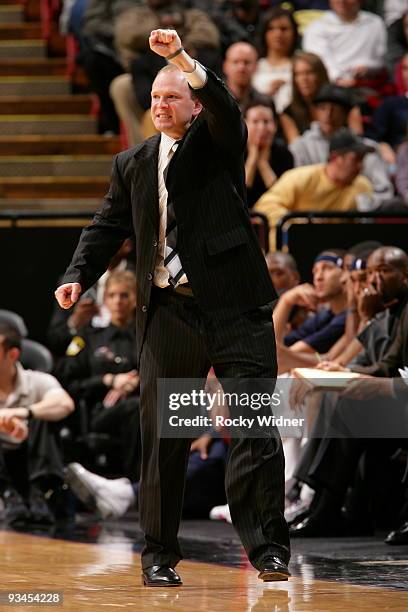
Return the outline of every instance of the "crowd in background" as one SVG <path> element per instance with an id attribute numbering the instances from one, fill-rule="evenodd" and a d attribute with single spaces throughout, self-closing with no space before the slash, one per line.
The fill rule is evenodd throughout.
<path id="1" fill-rule="evenodd" d="M 367 535 L 375 530 L 393 530 L 387 537 L 388 544 L 408 543 L 407 436 L 379 439 L 362 435 L 332 436 L 349 413 L 366 414 L 374 398 L 381 398 L 370 418 L 386 422 L 390 411 L 402 401 L 408 413 L 408 389 L 398 371 L 408 365 L 408 254 L 399 248 L 378 243 L 359 243 L 346 252 L 329 247 L 316 257 L 311 272 L 313 284 L 303 283 L 292 255 L 275 251 L 276 224 L 287 211 L 408 210 L 408 0 L 387 0 L 363 4 L 360 0 L 294 0 L 289 6 L 266 0 L 198 0 L 172 2 L 168 0 L 67 0 L 61 15 L 61 31 L 78 39 L 78 58 L 100 103 L 100 133 L 124 133 L 130 147 L 154 132 L 149 113 L 151 84 L 165 61 L 147 49 L 149 31 L 158 27 L 176 27 L 189 53 L 221 76 L 240 105 L 249 132 L 245 162 L 248 207 L 265 216 L 269 226 L 267 264 L 279 298 L 274 314 L 280 376 L 290 378 L 294 367 L 311 367 L 326 371 L 359 373 L 365 376 L 343 393 L 316 391 L 294 380 L 290 401 L 307 412 L 307 428 L 283 439 L 286 461 L 286 515 L 293 536 Z M 139 378 L 134 347 L 135 280 L 132 241 L 126 241 L 103 278 L 68 312 L 55 307 L 46 342 L 54 357 L 54 373 L 32 372 L 21 367 L 24 338 L 14 321 L 0 322 L 0 491 L 5 505 L 4 516 L 11 525 L 30 521 L 49 525 L 67 514 L 69 492 L 102 518 L 119 517 L 137 506 L 140 450 L 139 407 Z M 209 432 L 192 442 L 184 505 L 185 517 L 230 519 L 223 482 L 229 439 L 220 432 Z M 218 385 L 210 370 L 206 385 Z"/>

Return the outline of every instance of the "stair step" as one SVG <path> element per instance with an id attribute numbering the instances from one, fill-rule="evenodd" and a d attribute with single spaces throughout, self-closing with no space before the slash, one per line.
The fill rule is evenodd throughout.
<path id="1" fill-rule="evenodd" d="M 0 24 L 21 23 L 24 21 L 24 10 L 22 5 L 14 4 L 16 5 L 0 5 Z"/>
<path id="2" fill-rule="evenodd" d="M 70 92 L 70 83 L 67 77 L 58 76 L 48 77 L 36 77 L 0 77 L 0 97 L 4 96 L 34 95 L 68 95 Z"/>
<path id="3" fill-rule="evenodd" d="M 92 106 L 92 98 L 87 95 L 64 95 L 60 96 L 10 96 L 0 97 L 0 115 L 5 114 L 73 114 L 77 113 L 84 114 L 89 114 Z"/>
<path id="4" fill-rule="evenodd" d="M 0 59 L 0 76 L 24 76 L 28 75 L 35 76 L 61 76 L 66 75 L 67 67 L 65 59 L 57 58 L 50 59 L 48 58 L 40 58 L 36 59 L 28 58 L 22 59 Z"/>
<path id="5" fill-rule="evenodd" d="M 16 199 L 0 198 L 0 210 L 5 210 L 10 209 L 14 211 L 23 211 L 27 212 L 32 211 L 67 211 L 88 212 L 93 212 L 99 208 L 101 203 L 101 198 L 57 198 L 41 199 L 37 198 L 25 199 Z"/>
<path id="6" fill-rule="evenodd" d="M 0 198 L 25 199 L 35 199 L 76 198 L 100 198 L 107 192 L 109 181 L 104 177 L 94 177 L 90 178 L 86 177 L 27 177 L 23 182 L 18 178 L 0 178 Z"/>
<path id="7" fill-rule="evenodd" d="M 27 135 L 22 136 L 0 136 L 0 156 L 19 155 L 79 155 L 104 154 L 113 156 L 121 150 L 119 137 L 109 137 L 97 135 L 64 135 L 60 136 L 50 135 L 43 136 Z"/>
<path id="8" fill-rule="evenodd" d="M 111 172 L 112 162 L 112 157 L 108 155 L 95 155 L 93 156 L 32 156 L 0 158 L 0 177 L 66 177 L 79 176 L 83 177 L 102 176 L 109 178 Z"/>
<path id="9" fill-rule="evenodd" d="M 28 58 L 39 58 L 37 59 L 45 58 L 47 54 L 46 41 L 40 40 L 14 41 L 0 40 L 0 59 L 21 58 L 27 57 Z"/>
<path id="10" fill-rule="evenodd" d="M 0 135 L 33 134 L 41 135 L 42 134 L 76 134 L 80 133 L 85 134 L 87 133 L 92 134 L 96 133 L 96 119 L 88 115 L 6 115 L 0 116 Z"/>
<path id="11" fill-rule="evenodd" d="M 25 22 L 23 23 L 0 23 L 0 40 L 15 41 L 41 39 L 42 37 L 41 23 L 35 23 Z"/>

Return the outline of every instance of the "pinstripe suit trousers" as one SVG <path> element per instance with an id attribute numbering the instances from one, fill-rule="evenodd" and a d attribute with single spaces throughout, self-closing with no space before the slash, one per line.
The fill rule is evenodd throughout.
<path id="1" fill-rule="evenodd" d="M 157 378 L 205 378 L 212 365 L 218 379 L 263 378 L 275 378 L 277 369 L 271 305 L 266 305 L 237 316 L 221 325 L 216 325 L 202 312 L 194 299 L 177 294 L 170 290 L 153 287 L 140 364 L 141 392 L 140 400 L 142 447 L 142 461 L 140 491 L 140 523 L 145 535 L 145 545 L 142 555 L 143 570 L 157 564 L 174 567 L 182 557 L 177 537 L 181 516 L 186 471 L 191 439 L 159 438 L 157 432 Z M 290 556 L 288 529 L 284 517 L 284 455 L 278 430 L 272 427 L 267 436 L 262 438 L 239 437 L 231 440 L 225 483 L 232 519 L 252 564 L 259 569 L 265 556 L 278 555 L 287 563 Z"/>

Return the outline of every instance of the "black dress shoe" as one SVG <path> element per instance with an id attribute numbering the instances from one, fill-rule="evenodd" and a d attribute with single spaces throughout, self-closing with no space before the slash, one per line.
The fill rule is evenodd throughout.
<path id="1" fill-rule="evenodd" d="M 180 577 L 174 569 L 170 567 L 166 566 L 155 565 L 143 571 L 142 576 L 142 582 L 145 586 L 154 587 L 167 587 L 180 586 L 183 584 Z"/>
<path id="2" fill-rule="evenodd" d="M 261 565 L 260 573 L 257 577 L 265 582 L 274 581 L 281 581 L 288 580 L 290 573 L 287 566 L 282 559 L 276 556 L 272 556 L 264 559 Z"/>
<path id="3" fill-rule="evenodd" d="M 408 521 L 403 523 L 399 528 L 389 533 L 384 542 L 391 545 L 408 545 Z"/>
<path id="4" fill-rule="evenodd" d="M 310 515 L 289 528 L 290 537 L 338 537 L 346 534 L 346 530 L 345 525 L 341 518 L 341 517 L 329 523 L 320 520 Z"/>
<path id="5" fill-rule="evenodd" d="M 4 519 L 9 525 L 14 526 L 26 524 L 30 518 L 30 513 L 21 495 L 13 488 L 7 488 L 3 494 L 4 510 Z"/>

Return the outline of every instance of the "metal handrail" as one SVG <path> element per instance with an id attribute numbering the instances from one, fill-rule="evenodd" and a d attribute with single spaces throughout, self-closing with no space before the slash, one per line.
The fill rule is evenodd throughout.
<path id="1" fill-rule="evenodd" d="M 282 249 L 284 242 L 283 238 L 285 231 L 285 224 L 293 219 L 306 219 L 308 223 L 312 223 L 314 219 L 334 219 L 332 218 L 349 220 L 358 219 L 408 219 L 408 212 L 393 212 L 371 211 L 367 212 L 355 211 L 315 211 L 296 211 L 288 213 L 279 219 L 276 226 L 276 247 L 278 250 Z"/>

